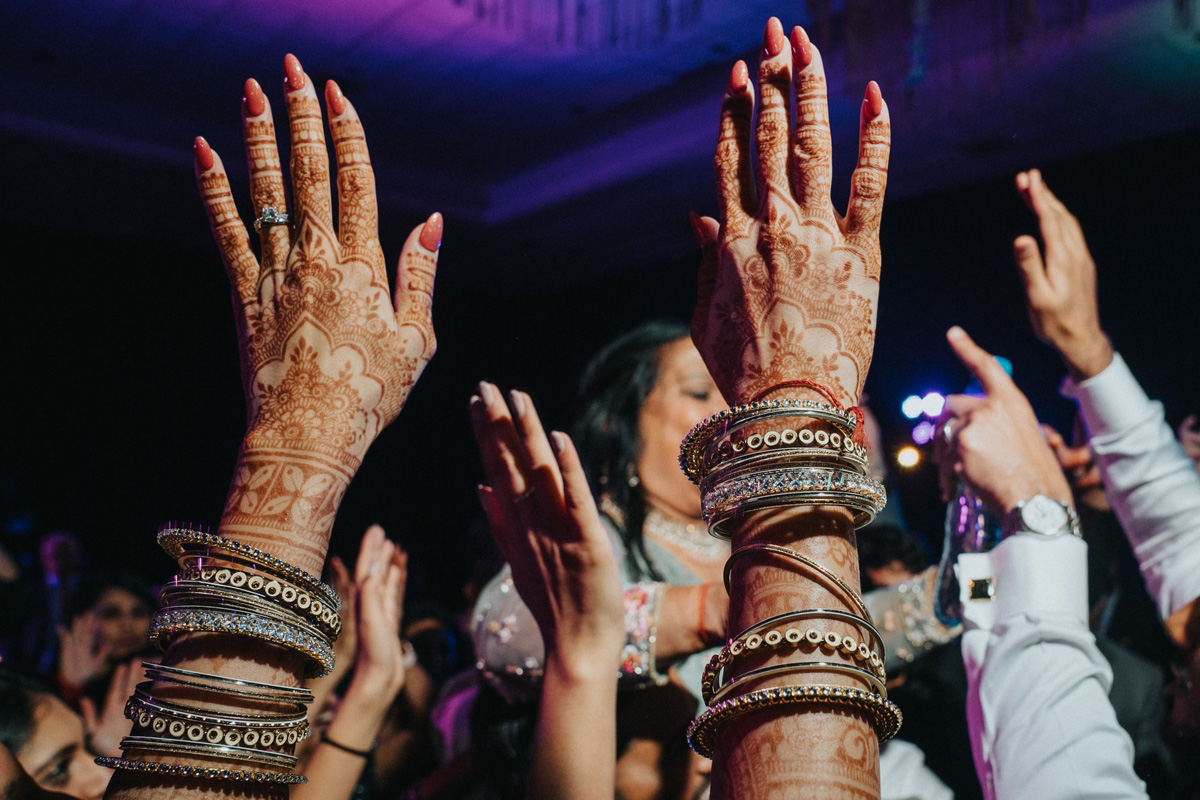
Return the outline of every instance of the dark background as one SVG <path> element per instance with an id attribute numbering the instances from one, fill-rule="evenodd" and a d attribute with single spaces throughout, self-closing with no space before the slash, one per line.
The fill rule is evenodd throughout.
<path id="1" fill-rule="evenodd" d="M 928 464 L 904 473 L 893 464 L 913 425 L 898 410 L 907 394 L 961 389 L 968 379 L 943 342 L 945 328 L 961 323 L 986 347 L 1007 357 L 1041 417 L 1068 431 L 1073 408 L 1056 394 L 1062 365 L 1029 331 L 1010 241 L 1036 227 L 1011 186 L 1014 171 L 1035 165 L 1081 221 L 1098 263 L 1102 317 L 1107 330 L 1151 395 L 1164 399 L 1172 424 L 1200 406 L 1196 326 L 1200 297 L 1195 239 L 1200 212 L 1200 23 L 1192 0 L 947 0 L 940 2 L 654 0 L 670 12 L 666 28 L 625 25 L 618 40 L 555 38 L 551 2 L 513 0 L 546 24 L 518 29 L 496 21 L 493 0 L 373 0 L 369 2 L 184 0 L 166 4 L 129 0 L 12 0 L 0 10 L 0 391 L 4 399 L 0 491 L 4 544 L 27 555 L 44 532 L 65 528 L 81 535 L 99 563 L 171 567 L 151 543 L 155 526 L 170 519 L 216 524 L 244 424 L 229 293 L 193 184 L 190 137 L 204 133 L 227 161 L 242 212 L 250 217 L 236 119 L 242 79 L 255 74 L 279 109 L 279 59 L 291 48 L 315 81 L 336 76 L 364 119 L 379 180 L 383 247 L 392 264 L 408 231 L 436 209 L 447 216 L 434 313 L 440 348 L 402 415 L 372 448 L 341 509 L 332 550 L 350 555 L 364 526 L 379 521 L 409 549 L 434 586 L 452 598 L 467 568 L 466 531 L 477 516 L 474 486 L 480 476 L 466 418 L 466 402 L 480 378 L 531 391 L 551 426 L 568 426 L 579 370 L 604 341 L 648 318 L 690 316 L 697 259 L 686 213 L 715 211 L 710 162 L 719 98 L 736 57 L 756 62 L 763 22 L 771 12 L 807 27 L 824 54 L 832 98 L 837 204 L 846 200 L 861 86 L 877 77 L 892 112 L 894 144 L 883 233 L 884 264 L 877 348 L 867 387 L 909 523 L 937 545 L 942 515 Z"/>

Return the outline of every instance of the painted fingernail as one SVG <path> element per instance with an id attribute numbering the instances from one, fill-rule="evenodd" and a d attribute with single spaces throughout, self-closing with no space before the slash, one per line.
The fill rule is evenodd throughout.
<path id="1" fill-rule="evenodd" d="M 346 108 L 346 102 L 342 91 L 335 81 L 329 79 L 325 88 L 326 103 L 333 115 L 339 116 L 345 112 Z"/>
<path id="2" fill-rule="evenodd" d="M 797 65 L 801 67 L 806 67 L 810 65 L 812 60 L 812 49 L 811 42 L 806 31 L 801 26 L 796 26 L 793 30 L 791 36 L 791 41 L 793 58 Z"/>
<path id="3" fill-rule="evenodd" d="M 734 64 L 731 74 L 729 89 L 730 93 L 734 95 L 744 93 L 748 87 L 749 81 L 749 74 L 747 65 L 744 60 L 740 60 Z"/>
<path id="4" fill-rule="evenodd" d="M 246 80 L 244 87 L 244 96 L 243 101 L 247 115 L 256 117 L 264 113 L 266 106 L 266 99 L 258 82 L 255 79 L 251 78 Z"/>
<path id="5" fill-rule="evenodd" d="M 552 431 L 550 435 L 552 446 L 555 452 L 561 453 L 565 451 L 566 447 L 566 438 L 563 433 L 556 431 Z"/>
<path id="6" fill-rule="evenodd" d="M 436 212 L 430 216 L 425 224 L 419 237 L 419 242 L 421 246 L 430 251 L 437 252 L 440 248 L 442 240 L 444 222 L 441 214 Z"/>
<path id="7" fill-rule="evenodd" d="M 526 411 L 526 406 L 525 401 L 521 393 L 516 390 L 510 390 L 510 397 L 513 409 L 519 417 L 524 418 Z"/>
<path id="8" fill-rule="evenodd" d="M 495 398 L 492 387 L 490 384 L 484 381 L 479 383 L 477 390 L 478 394 L 481 398 L 485 405 L 489 406 L 493 404 Z"/>
<path id="9" fill-rule="evenodd" d="M 787 41 L 781 22 L 777 17 L 771 17 L 768 22 L 764 34 L 763 44 L 764 52 L 764 57 L 769 59 L 779 55 L 782 51 Z"/>
<path id="10" fill-rule="evenodd" d="M 303 69 L 300 63 L 296 57 L 290 53 L 285 56 L 284 62 L 285 78 L 285 84 L 290 91 L 297 91 L 303 89 L 305 85 L 305 78 Z"/>
<path id="11" fill-rule="evenodd" d="M 705 231 L 703 227 L 703 223 L 699 215 L 694 212 L 690 212 L 690 222 L 694 233 L 701 248 L 704 248 L 706 243 L 705 238 Z"/>
<path id="12" fill-rule="evenodd" d="M 215 162 L 213 153 L 206 140 L 202 137 L 196 137 L 194 144 L 194 152 L 197 165 L 203 170 L 208 170 L 213 168 Z"/>
<path id="13" fill-rule="evenodd" d="M 867 118 L 872 120 L 876 118 L 882 113 L 883 105 L 883 99 L 879 85 L 874 81 L 870 81 L 867 86 L 864 101 L 864 108 Z"/>

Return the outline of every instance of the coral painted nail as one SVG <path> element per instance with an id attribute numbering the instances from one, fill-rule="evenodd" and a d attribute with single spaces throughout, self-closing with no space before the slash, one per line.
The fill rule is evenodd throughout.
<path id="1" fill-rule="evenodd" d="M 215 162 L 213 153 L 206 140 L 202 137 L 197 137 L 194 142 L 194 152 L 197 165 L 203 170 L 208 170 L 213 168 Z"/>
<path id="2" fill-rule="evenodd" d="M 287 88 L 292 91 L 297 91 L 304 88 L 305 84 L 305 78 L 303 69 L 300 63 L 296 57 L 289 53 L 284 58 L 285 81 Z"/>
<path id="3" fill-rule="evenodd" d="M 425 224 L 419 237 L 419 242 L 426 250 L 437 252 L 440 248 L 443 232 L 443 219 L 440 213 L 435 212 L 429 218 Z"/>
<path id="4" fill-rule="evenodd" d="M 772 58 L 780 54 L 787 42 L 787 38 L 783 30 L 781 21 L 776 17 L 771 17 L 768 22 L 764 34 L 763 45 L 765 58 Z"/>
<path id="5" fill-rule="evenodd" d="M 797 26 L 793 30 L 791 36 L 791 41 L 794 61 L 801 67 L 806 67 L 811 64 L 812 58 L 812 49 L 811 42 L 804 28 Z"/>
<path id="6" fill-rule="evenodd" d="M 867 87 L 864 100 L 864 108 L 868 119 L 875 119 L 882 113 L 883 105 L 883 100 L 880 88 L 875 81 L 870 81 Z"/>
<path id="7" fill-rule="evenodd" d="M 255 79 L 251 78 L 245 82 L 243 103 L 248 116 L 258 116 L 263 114 L 266 108 L 266 99 L 258 82 Z"/>
<path id="8" fill-rule="evenodd" d="M 339 116 L 345 112 L 347 104 L 341 89 L 334 80 L 328 80 L 325 90 L 326 102 L 333 115 Z"/>
<path id="9" fill-rule="evenodd" d="M 749 82 L 749 77 L 748 68 L 745 61 L 740 60 L 734 64 L 731 74 L 729 88 L 730 94 L 741 94 L 747 89 Z"/>

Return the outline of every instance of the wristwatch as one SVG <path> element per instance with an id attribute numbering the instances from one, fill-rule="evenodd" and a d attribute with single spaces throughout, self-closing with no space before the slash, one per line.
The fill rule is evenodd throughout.
<path id="1" fill-rule="evenodd" d="M 1044 536 L 1055 536 L 1063 534 L 1070 534 L 1082 539 L 1082 532 L 1078 515 L 1071 506 L 1043 495 L 1039 494 L 1027 500 L 1020 502 L 1005 515 L 1001 523 L 1003 537 L 1015 534 L 1032 534 Z"/>

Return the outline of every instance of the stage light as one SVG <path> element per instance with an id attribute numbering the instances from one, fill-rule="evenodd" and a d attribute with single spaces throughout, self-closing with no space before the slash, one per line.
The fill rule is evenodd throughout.
<path id="1" fill-rule="evenodd" d="M 912 432 L 912 438 L 915 443 L 919 445 L 928 444 L 933 438 L 935 431 L 935 427 L 933 423 L 926 420 L 916 425 Z"/>
<path id="2" fill-rule="evenodd" d="M 944 396 L 936 392 L 929 392 L 920 400 L 921 410 L 924 415 L 931 418 L 937 418 L 942 412 L 945 404 L 945 400 Z"/>
<path id="3" fill-rule="evenodd" d="M 896 455 L 896 460 L 899 466 L 908 469 L 915 467 L 920 463 L 921 458 L 919 450 L 915 447 L 911 446 L 907 446 L 900 449 Z"/>
<path id="4" fill-rule="evenodd" d="M 915 395 L 911 395 L 904 400 L 902 404 L 902 411 L 905 416 L 910 419 L 915 419 L 921 416 L 922 412 L 923 402 L 921 397 Z"/>

